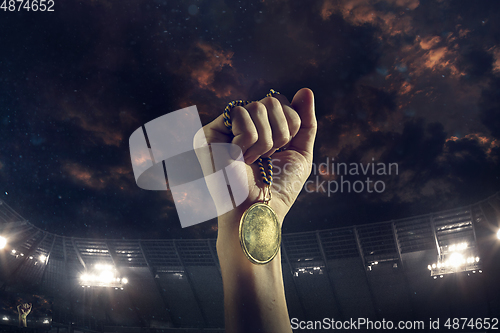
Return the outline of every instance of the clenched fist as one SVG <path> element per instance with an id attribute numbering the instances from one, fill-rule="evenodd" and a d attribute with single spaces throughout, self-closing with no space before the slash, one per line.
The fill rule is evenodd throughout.
<path id="1" fill-rule="evenodd" d="M 232 234 L 238 228 L 240 219 L 244 211 L 254 203 L 262 198 L 262 190 L 265 186 L 256 161 L 261 157 L 271 157 L 275 173 L 272 189 L 272 199 L 269 203 L 278 215 L 280 223 L 296 199 L 311 171 L 313 148 L 317 127 L 314 108 L 314 97 L 311 90 L 305 88 L 298 91 L 290 103 L 284 95 L 279 94 L 274 97 L 267 97 L 259 101 L 242 106 L 236 106 L 231 111 L 232 130 L 228 129 L 224 123 L 223 114 L 203 128 L 207 143 L 232 143 L 240 147 L 246 164 L 246 171 L 248 179 L 249 193 L 247 200 L 235 209 L 219 217 L 219 238 L 227 233 Z M 282 152 L 277 150 L 284 147 Z"/>

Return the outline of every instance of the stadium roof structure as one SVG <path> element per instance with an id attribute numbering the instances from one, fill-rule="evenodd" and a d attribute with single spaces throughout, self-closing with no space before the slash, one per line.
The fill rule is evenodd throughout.
<path id="1" fill-rule="evenodd" d="M 500 218 L 500 197 L 498 193 L 480 202 L 465 207 L 403 219 L 357 226 L 282 235 L 282 261 L 286 295 L 290 317 L 306 320 L 369 318 L 373 320 L 425 320 L 426 326 L 430 318 L 495 318 L 500 312 L 500 240 L 496 239 Z M 53 299 L 52 323 L 61 327 L 76 327 L 88 331 L 133 331 L 133 327 L 146 327 L 163 331 L 197 329 L 222 332 L 224 328 L 222 283 L 214 239 L 177 240 L 171 239 L 145 240 L 87 239 L 60 236 L 40 229 L 23 218 L 4 201 L 0 201 L 0 233 L 8 242 L 0 252 L 0 291 L 44 295 Z M 118 276 L 127 280 L 111 287 L 93 286 L 81 277 L 99 265 L 113 268 Z"/>

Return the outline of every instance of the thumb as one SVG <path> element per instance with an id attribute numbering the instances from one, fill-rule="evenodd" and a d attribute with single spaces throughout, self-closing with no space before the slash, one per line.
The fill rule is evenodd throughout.
<path id="1" fill-rule="evenodd" d="M 303 88 L 297 92 L 293 98 L 291 106 L 298 114 L 301 120 L 301 125 L 298 132 L 292 140 L 288 149 L 291 149 L 297 151 L 311 161 L 312 161 L 313 148 L 317 130 L 317 122 L 315 114 L 314 95 L 310 89 L 306 88 Z"/>

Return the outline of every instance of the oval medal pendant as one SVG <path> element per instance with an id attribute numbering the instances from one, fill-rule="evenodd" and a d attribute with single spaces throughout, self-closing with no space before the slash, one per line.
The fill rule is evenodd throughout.
<path id="1" fill-rule="evenodd" d="M 239 230 L 239 235 L 240 241 L 243 251 L 249 260 L 255 264 L 265 264 L 269 262 L 275 257 L 279 250 L 281 241 L 281 228 L 275 212 L 269 205 L 262 202 L 257 202 L 245 211 L 240 221 Z"/>

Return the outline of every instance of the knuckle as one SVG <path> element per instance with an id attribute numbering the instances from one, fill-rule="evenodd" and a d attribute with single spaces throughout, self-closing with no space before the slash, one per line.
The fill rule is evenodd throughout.
<path id="1" fill-rule="evenodd" d="M 266 140 L 259 140 L 259 142 L 257 144 L 259 148 L 266 152 L 273 148 L 273 141 L 270 139 Z"/>
<path id="2" fill-rule="evenodd" d="M 231 111 L 231 115 L 234 117 L 238 117 L 242 116 L 245 111 L 245 109 L 241 106 L 235 106 Z"/>
<path id="3" fill-rule="evenodd" d="M 275 137 L 273 137 L 274 147 L 278 147 L 278 148 L 283 146 L 287 144 L 289 140 L 289 138 L 287 135 L 281 134 L 279 135 L 277 135 L 275 139 Z"/>
<path id="4" fill-rule="evenodd" d="M 248 112 L 252 115 L 257 116 L 262 116 L 267 115 L 267 110 L 264 104 L 263 104 L 259 102 L 253 102 L 249 104 L 248 103 L 247 108 Z"/>
<path id="5" fill-rule="evenodd" d="M 268 150 L 272 149 L 274 145 L 272 141 L 270 140 L 268 141 L 266 141 L 264 146 L 266 150 L 267 149 Z"/>
<path id="6" fill-rule="evenodd" d="M 263 101 L 270 107 L 274 110 L 282 108 L 281 107 L 281 103 L 277 98 L 273 97 L 266 97 Z"/>
<path id="7" fill-rule="evenodd" d="M 247 134 L 247 139 L 250 144 L 253 144 L 257 142 L 259 137 L 257 132 L 255 131 L 249 131 Z"/>

